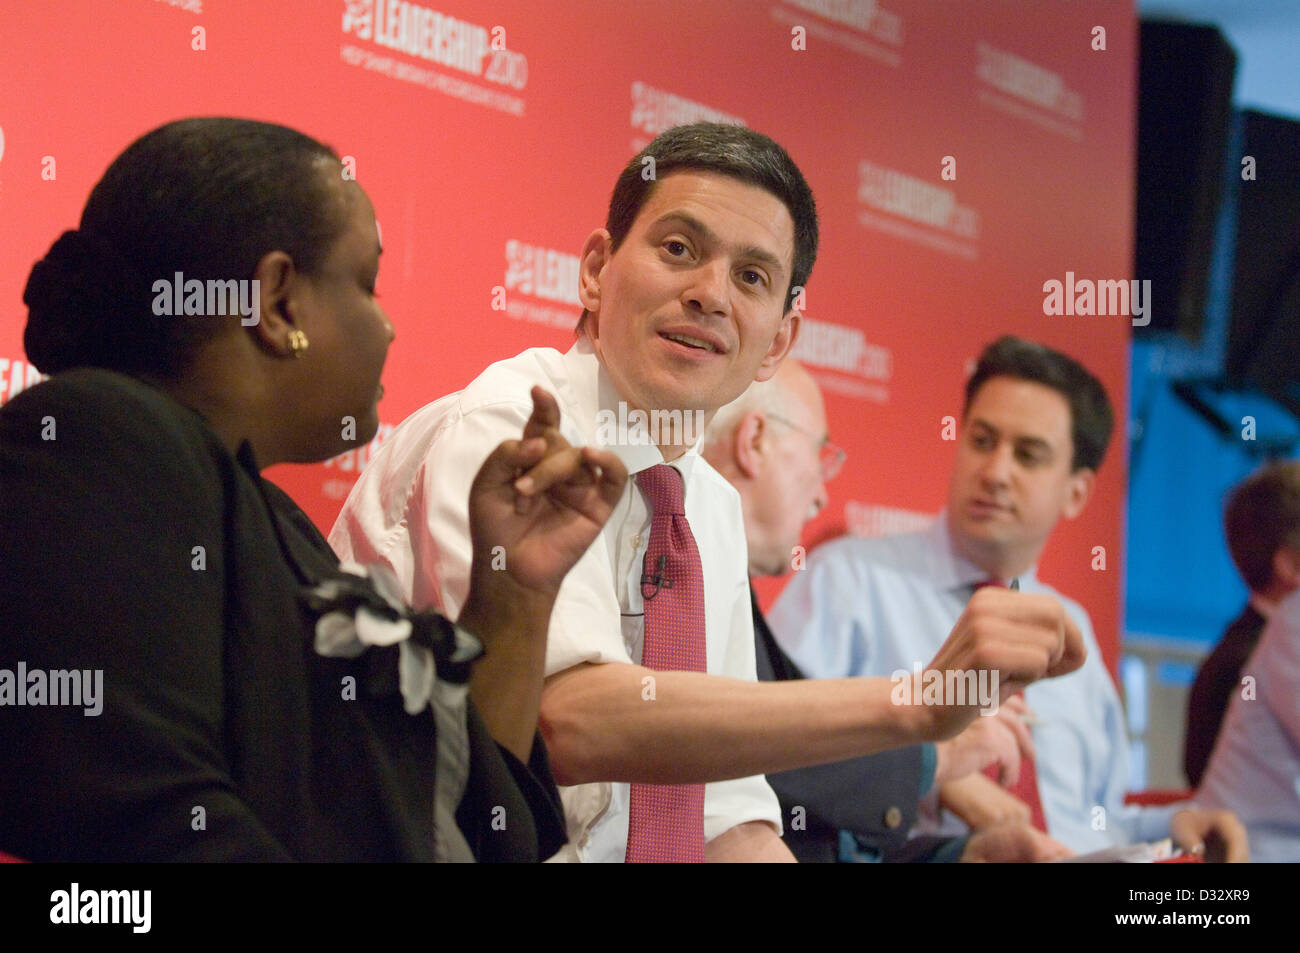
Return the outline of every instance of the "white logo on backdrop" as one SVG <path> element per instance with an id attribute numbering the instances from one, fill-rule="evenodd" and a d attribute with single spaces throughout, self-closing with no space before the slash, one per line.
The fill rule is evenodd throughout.
<path id="1" fill-rule="evenodd" d="M 580 261 L 579 256 L 554 249 L 510 239 L 505 242 L 506 268 L 502 285 L 493 290 L 493 309 L 505 312 L 510 318 L 551 327 L 571 329 L 575 326 L 581 304 L 579 297 L 579 275 Z M 557 307 L 543 303 L 549 301 L 563 306 Z"/>
<path id="2" fill-rule="evenodd" d="M 502 91 L 501 87 L 522 92 L 528 81 L 528 59 L 523 53 L 508 48 L 508 27 L 498 23 L 489 27 L 457 18 L 406 0 L 345 0 L 340 29 L 344 35 L 482 80 L 485 86 L 350 43 L 343 43 L 340 53 L 344 63 L 397 80 L 433 89 L 443 94 L 517 116 L 523 116 L 526 104 L 521 97 Z"/>
<path id="3" fill-rule="evenodd" d="M 871 403 L 884 404 L 889 403 L 889 381 L 892 376 L 893 354 L 889 348 L 869 343 L 861 329 L 812 319 L 805 316 L 791 356 L 807 366 L 810 372 L 824 390 Z"/>
<path id="4" fill-rule="evenodd" d="M 373 10 L 373 0 L 345 0 L 345 10 L 343 16 L 342 27 L 343 33 L 354 32 L 359 38 L 368 40 L 372 38 Z"/>
<path id="5" fill-rule="evenodd" d="M 578 294 L 579 258 L 575 255 L 510 239 L 505 244 L 506 270 L 503 284 L 506 290 L 566 304 L 581 305 Z"/>
<path id="6" fill-rule="evenodd" d="M 928 528 L 936 518 L 935 514 L 886 506 L 858 500 L 847 500 L 844 509 L 848 531 L 855 536 L 874 537 L 914 532 Z"/>
<path id="7" fill-rule="evenodd" d="M 709 106 L 635 80 L 631 86 L 631 124 L 633 128 L 653 136 L 675 126 L 703 121 L 745 125 L 744 120 Z"/>
<path id="8" fill-rule="evenodd" d="M 770 8 L 772 18 L 806 33 L 809 41 L 834 45 L 887 66 L 896 68 L 901 64 L 905 22 L 900 15 L 881 7 L 876 0 L 784 0 L 784 4 Z"/>
<path id="9" fill-rule="evenodd" d="M 865 227 L 888 233 L 905 240 L 928 246 L 942 252 L 969 259 L 977 258 L 977 250 L 973 242 L 979 237 L 980 215 L 971 207 L 958 204 L 954 190 L 913 175 L 863 160 L 859 164 L 858 200 L 866 207 L 859 211 L 859 222 Z"/>
<path id="10" fill-rule="evenodd" d="M 1024 58 L 981 41 L 976 45 L 977 59 L 975 77 L 988 87 L 978 89 L 978 98 L 986 105 L 1077 141 L 1082 137 L 1081 123 L 1084 115 L 1084 99 L 1080 93 L 1067 87 L 1062 75 Z"/>

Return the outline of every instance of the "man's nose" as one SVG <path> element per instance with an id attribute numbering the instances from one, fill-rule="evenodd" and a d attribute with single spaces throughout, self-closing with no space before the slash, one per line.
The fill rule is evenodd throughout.
<path id="1" fill-rule="evenodd" d="M 1010 480 L 1013 464 L 1013 449 L 1009 443 L 1001 442 L 992 450 L 986 454 L 980 469 L 980 476 L 987 482 L 994 485 L 1004 485 Z"/>
<path id="2" fill-rule="evenodd" d="M 727 263 L 721 260 L 713 260 L 702 263 L 691 272 L 692 280 L 684 296 L 691 306 L 703 312 L 724 314 L 728 313 L 730 304 L 730 284 L 729 269 Z"/>

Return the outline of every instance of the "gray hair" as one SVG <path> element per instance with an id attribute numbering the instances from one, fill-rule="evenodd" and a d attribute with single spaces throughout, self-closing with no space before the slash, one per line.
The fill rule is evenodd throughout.
<path id="1" fill-rule="evenodd" d="M 755 381 L 736 399 L 725 405 L 716 412 L 705 431 L 704 446 L 708 447 L 728 439 L 745 415 L 753 411 L 780 414 L 788 401 L 788 390 L 774 377 L 764 381 Z"/>

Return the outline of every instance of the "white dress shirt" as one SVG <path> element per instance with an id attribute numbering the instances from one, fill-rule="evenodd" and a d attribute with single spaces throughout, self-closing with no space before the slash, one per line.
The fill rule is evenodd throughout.
<path id="1" fill-rule="evenodd" d="M 964 610 L 976 584 L 989 575 L 957 554 L 951 546 L 944 512 L 926 532 L 870 539 L 844 537 L 821 546 L 803 571 L 796 573 L 766 619 L 779 643 L 809 677 L 886 676 L 930 662 Z M 1122 706 L 1097 646 L 1088 616 L 1081 606 L 1037 579 L 1033 569 L 1018 578 L 1021 591 L 1056 596 L 1081 630 L 1089 656 L 1081 669 L 1064 677 L 1042 680 L 1029 686 L 1024 697 L 1041 724 L 1033 728 L 1039 794 L 1050 835 L 1080 853 L 1136 841 L 1168 838 L 1171 813 L 1184 805 L 1139 808 L 1122 803 L 1128 784 L 1128 744 Z M 938 812 L 936 791 L 921 802 L 928 821 L 919 821 L 914 833 L 960 834 L 968 830 L 958 818 Z"/>
<path id="2" fill-rule="evenodd" d="M 1247 828 L 1252 861 L 1300 862 L 1300 590 L 1278 604 L 1240 675 L 1255 679 L 1253 693 L 1240 686 L 1235 690 L 1196 799 L 1202 806 L 1231 809 Z"/>
<path id="3" fill-rule="evenodd" d="M 387 438 L 354 487 L 328 539 L 342 558 L 365 564 L 379 562 L 393 570 L 414 607 L 439 606 L 454 619 L 466 600 L 472 550 L 468 530 L 468 493 L 481 463 L 502 440 L 519 438 L 532 410 L 530 388 L 539 384 L 555 396 L 562 414 L 560 429 L 571 445 L 598 445 L 611 428 L 598 429 L 602 410 L 617 416 L 619 395 L 585 337 L 564 354 L 552 349 L 535 348 L 490 366 L 462 392 L 451 394 L 417 411 Z M 635 473 L 665 461 L 654 443 L 637 444 L 635 432 L 628 441 L 608 443 L 629 470 L 628 486 L 601 534 L 565 578 L 556 601 L 549 628 L 546 665 L 548 676 L 582 663 L 640 663 L 644 631 L 640 580 L 652 514 L 633 478 Z M 685 489 L 685 511 L 701 556 L 705 596 L 707 673 L 756 680 L 743 518 L 738 493 L 698 454 L 698 443 L 671 464 L 681 472 Z M 618 862 L 624 860 L 628 828 L 629 784 L 601 782 L 561 788 L 571 842 L 555 859 Z M 705 785 L 704 832 L 709 841 L 738 824 L 761 819 L 782 830 L 779 803 L 762 775 Z"/>

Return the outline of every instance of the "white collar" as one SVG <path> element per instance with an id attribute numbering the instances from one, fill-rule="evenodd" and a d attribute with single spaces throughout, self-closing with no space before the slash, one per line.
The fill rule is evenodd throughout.
<path id="1" fill-rule="evenodd" d="M 659 448 L 649 440 L 649 433 L 641 423 L 644 414 L 628 419 L 633 416 L 587 336 L 583 334 L 563 357 L 568 379 L 572 387 L 570 398 L 574 413 L 574 421 L 589 444 L 600 446 L 613 452 L 627 468 L 630 477 L 653 466 L 667 462 Z M 703 439 L 702 433 L 693 445 L 669 464 L 680 471 L 686 485 L 700 456 Z M 601 417 L 627 424 L 623 432 L 634 439 L 605 442 L 599 439 Z M 637 434 L 643 436 L 645 442 L 633 442 Z"/>

